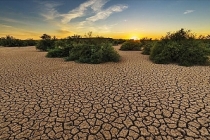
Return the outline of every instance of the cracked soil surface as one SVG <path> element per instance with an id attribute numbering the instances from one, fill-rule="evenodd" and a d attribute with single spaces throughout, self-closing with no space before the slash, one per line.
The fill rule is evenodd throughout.
<path id="1" fill-rule="evenodd" d="M 173 139 L 210 139 L 210 66 L 204 66 L 184 67 L 172 64 L 166 65 L 153 64 L 147 56 L 143 55 L 139 52 L 127 51 L 129 52 L 118 51 L 122 57 L 122 61 L 118 63 L 109 63 L 93 65 L 89 64 L 81 64 L 73 62 L 66 62 L 62 59 L 58 58 L 45 58 L 46 52 L 39 52 L 34 47 L 12 48 L 6 48 L 0 47 L 0 140 L 13 139 L 30 139 L 34 140 L 43 139 L 86 139 L 90 140 L 117 139 L 164 139 L 168 140 Z M 119 50 L 119 45 L 114 47 Z"/>

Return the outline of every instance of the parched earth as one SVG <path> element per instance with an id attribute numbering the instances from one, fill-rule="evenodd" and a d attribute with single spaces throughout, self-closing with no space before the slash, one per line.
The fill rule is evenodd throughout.
<path id="1" fill-rule="evenodd" d="M 44 139 L 86 139 L 90 140 L 117 139 L 163 139 L 167 140 L 174 139 L 210 139 L 210 66 L 204 66 L 184 67 L 171 64 L 167 65 L 162 65 L 154 64 L 149 60 L 148 56 L 143 55 L 139 52 L 119 52 L 122 57 L 122 61 L 118 63 L 109 63 L 93 65 L 89 64 L 81 64 L 73 62 L 66 62 L 62 59 L 58 58 L 53 59 L 45 57 L 46 53 L 37 51 L 34 47 L 12 48 L 6 48 L 0 47 L 0 140 L 13 139 L 29 139 L 33 140 Z M 119 45 L 114 47 L 118 49 Z"/>

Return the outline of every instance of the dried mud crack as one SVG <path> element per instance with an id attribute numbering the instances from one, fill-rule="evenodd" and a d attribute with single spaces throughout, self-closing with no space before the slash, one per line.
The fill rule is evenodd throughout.
<path id="1" fill-rule="evenodd" d="M 0 47 L 0 139 L 73 139 L 103 140 L 104 139 L 199 139 L 210 139 L 210 86 L 209 82 L 210 74 L 210 67 L 204 66 L 185 67 L 174 65 L 159 65 L 151 63 L 147 57 L 138 52 L 119 52 L 122 57 L 122 61 L 118 63 L 109 63 L 93 65 L 87 64 L 81 64 L 73 62 L 66 62 L 61 59 L 51 59 L 45 57 L 46 52 L 37 52 L 35 47 L 11 48 L 6 48 Z M 119 49 L 118 45 L 115 49 Z"/>

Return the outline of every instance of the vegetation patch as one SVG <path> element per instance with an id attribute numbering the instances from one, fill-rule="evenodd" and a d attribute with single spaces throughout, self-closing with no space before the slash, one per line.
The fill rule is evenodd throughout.
<path id="1" fill-rule="evenodd" d="M 199 65 L 203 65 L 207 64 L 208 60 L 209 60 L 210 50 L 209 44 L 204 42 L 200 40 L 195 39 L 195 35 L 193 34 L 188 30 L 187 31 L 183 29 L 173 33 L 169 33 L 153 46 L 151 51 L 150 58 L 154 63 L 159 63 L 163 64 L 172 63 L 176 63 L 180 65 L 186 66 Z"/>
<path id="2" fill-rule="evenodd" d="M 138 41 L 133 40 L 129 40 L 129 41 L 124 42 L 121 47 L 120 50 L 125 51 L 140 51 L 142 46 L 142 44 Z"/>
<path id="3" fill-rule="evenodd" d="M 68 57 L 70 52 L 73 47 L 73 46 L 68 40 L 64 40 L 63 39 L 59 40 L 56 40 L 54 44 L 56 46 L 52 48 L 54 49 L 49 49 L 47 54 L 46 57 L 56 58 L 57 57 L 59 58 L 64 57 Z"/>
<path id="4" fill-rule="evenodd" d="M 150 55 L 152 47 L 156 44 L 157 40 L 152 40 L 152 38 L 143 38 L 141 39 L 140 40 L 141 44 L 142 42 L 142 54 L 146 55 Z"/>
<path id="5" fill-rule="evenodd" d="M 23 40 L 17 39 L 13 37 L 8 35 L 9 36 L 3 37 L 1 37 L 0 40 L 0 46 L 9 47 L 17 47 L 28 46 L 32 46 L 36 45 L 36 42 L 38 42 L 32 39 Z"/>
<path id="6" fill-rule="evenodd" d="M 40 37 L 41 39 L 36 45 L 36 49 L 43 51 L 47 51 L 51 49 L 54 49 L 55 47 L 54 43 L 56 39 L 54 38 L 56 37 L 52 38 L 50 37 L 52 36 L 45 34 L 44 34 Z"/>
<path id="7" fill-rule="evenodd" d="M 96 45 L 84 44 L 77 44 L 72 48 L 70 52 L 69 57 L 66 58 L 67 61 L 74 61 L 84 63 L 88 63 L 97 64 L 107 62 L 118 62 L 120 60 L 120 56 L 112 46 L 112 44 L 107 43 L 104 43 Z"/>
<path id="8" fill-rule="evenodd" d="M 36 48 L 43 51 L 48 51 L 46 57 L 52 57 L 65 58 L 66 61 L 74 61 L 78 62 L 83 63 L 97 64 L 107 62 L 117 62 L 120 60 L 120 56 L 117 52 L 112 46 L 113 40 L 109 38 L 97 37 L 95 38 L 91 37 L 92 32 L 90 32 L 87 38 L 82 38 L 81 39 L 79 35 L 76 35 L 62 39 L 58 40 L 59 39 L 51 39 L 50 35 L 43 34 L 45 35 L 41 36 L 42 40 L 40 40 L 39 44 L 37 44 Z"/>

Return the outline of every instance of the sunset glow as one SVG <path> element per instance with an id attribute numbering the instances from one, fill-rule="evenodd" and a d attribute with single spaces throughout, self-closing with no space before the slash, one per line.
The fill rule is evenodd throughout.
<path id="1" fill-rule="evenodd" d="M 115 38 L 134 39 L 139 39 L 143 37 L 156 38 L 160 38 L 168 32 L 176 31 L 182 28 L 189 29 L 196 33 L 199 35 L 206 35 L 210 34 L 210 20 L 209 16 L 210 12 L 210 1 L 206 0 L 201 1 L 193 0 L 173 0 L 169 1 L 163 0 L 92 0 L 60 0 L 62 1 L 52 0 L 49 1 L 37 0 L 20 1 L 16 0 L 1 0 L 0 3 L 0 38 L 10 34 L 16 38 L 25 39 L 30 38 L 39 39 L 40 36 L 45 33 L 58 38 L 62 38 L 76 34 L 83 36 L 90 31 L 92 31 L 94 36 L 99 36 Z"/>
<path id="2" fill-rule="evenodd" d="M 139 40 L 139 37 L 135 36 L 133 36 L 129 39 L 138 40 Z"/>

